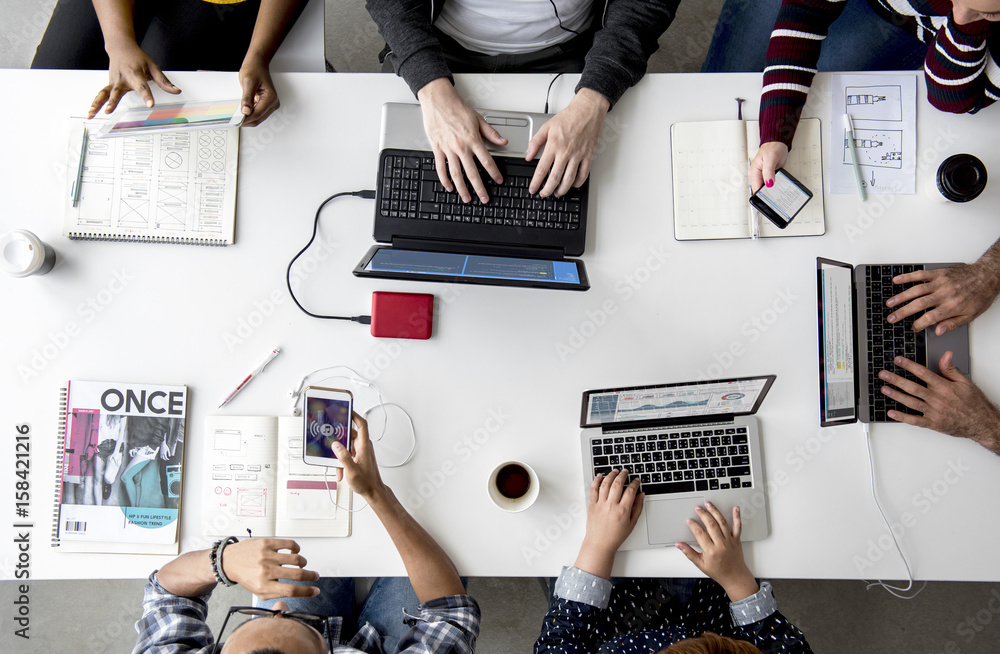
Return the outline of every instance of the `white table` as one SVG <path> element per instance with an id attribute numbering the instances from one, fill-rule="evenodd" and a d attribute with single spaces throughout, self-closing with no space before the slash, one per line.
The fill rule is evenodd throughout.
<path id="1" fill-rule="evenodd" d="M 183 500 L 182 551 L 208 545 L 199 534 L 202 423 L 239 378 L 270 348 L 280 344 L 284 353 L 222 412 L 235 415 L 288 413 L 287 390 L 315 368 L 345 363 L 379 382 L 390 400 L 406 406 L 418 428 L 418 449 L 410 465 L 382 472 L 386 480 L 451 556 L 463 575 L 548 576 L 573 561 L 586 526 L 578 424 L 581 391 L 590 388 L 772 373 L 778 379 L 759 412 L 770 493 L 771 537 L 744 546 L 751 569 L 763 577 L 847 578 L 904 576 L 901 560 L 878 544 L 886 533 L 871 498 L 862 428 L 818 429 L 815 256 L 862 262 L 973 260 L 1000 234 L 998 183 L 969 206 L 936 204 L 926 195 L 874 198 L 862 206 L 854 195 L 826 196 L 827 235 L 816 238 L 678 243 L 672 235 L 668 126 L 675 121 L 734 117 L 734 96 L 758 97 L 760 76 L 650 75 L 612 112 L 592 175 L 591 218 L 586 261 L 593 287 L 586 293 L 363 280 L 349 273 L 371 242 L 371 202 L 340 199 L 323 213 L 321 235 L 331 245 L 301 288 L 301 300 L 317 312 L 367 313 L 373 290 L 426 291 L 437 297 L 433 339 L 417 342 L 373 339 L 364 327 L 310 319 L 285 295 L 284 267 L 309 237 L 315 207 L 335 191 L 374 188 L 380 104 L 413 99 L 395 76 L 295 74 L 275 76 L 283 107 L 260 128 L 243 130 L 236 244 L 225 249 L 70 241 L 60 236 L 67 114 L 84 111 L 105 73 L 0 70 L 0 83 L 31 104 L 7 103 L 0 107 L 6 154 L 0 161 L 0 230 L 27 227 L 57 248 L 60 266 L 44 278 L 0 279 L 5 310 L 0 329 L 3 352 L 0 469 L 13 470 L 13 425 L 26 421 L 32 427 L 32 578 L 145 577 L 164 557 L 80 555 L 54 552 L 48 546 L 59 388 L 68 378 L 184 383 L 190 387 Z M 903 425 L 877 425 L 872 434 L 882 504 L 893 523 L 906 522 L 900 541 L 918 579 L 1000 580 L 992 502 L 1000 493 L 1000 459 L 972 444 Z M 918 188 L 931 186 L 938 162 L 954 152 L 973 151 L 993 170 L 1000 170 L 994 107 L 975 117 L 941 115 L 920 99 L 918 149 L 929 163 L 918 175 Z M 302 543 L 311 565 L 326 574 L 403 575 L 400 559 L 371 511 L 356 513 L 351 538 Z M 458 77 L 459 91 L 483 107 L 539 110 L 550 77 Z M 544 488 L 536 504 L 522 514 L 503 514 L 486 497 L 486 476 L 498 462 L 517 458 L 534 466 Z M 994 309 L 972 324 L 973 373 L 988 395 L 1000 399 L 1000 376 L 988 366 L 1000 358 L 1000 310 Z M 671 548 L 619 554 L 616 575 L 692 575 L 697 572 L 678 551 Z M 235 74 L 173 73 L 186 99 L 226 97 L 238 91 Z M 12 579 L 17 558 L 14 545 L 12 483 L 7 481 L 0 554 L 0 577 Z M 828 126 L 828 95 L 814 92 L 806 111 Z M 568 76 L 553 87 L 553 108 L 566 106 L 576 81 Z M 24 381 L 18 371 L 54 341 L 37 374 Z M 91 321 L 81 307 L 91 297 L 101 305 Z M 77 335 L 62 338 L 72 321 Z"/>

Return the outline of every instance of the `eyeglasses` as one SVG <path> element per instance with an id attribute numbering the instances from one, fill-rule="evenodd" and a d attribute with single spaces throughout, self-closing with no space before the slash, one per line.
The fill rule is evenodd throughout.
<path id="1" fill-rule="evenodd" d="M 288 611 L 248 606 L 235 606 L 230 608 L 212 650 L 212 654 L 217 654 L 223 642 L 221 637 L 225 632 L 226 625 L 233 614 L 237 613 L 256 617 L 280 615 L 303 624 L 325 635 L 328 651 L 332 651 L 331 630 L 327 626 L 327 617 L 308 613 Z"/>

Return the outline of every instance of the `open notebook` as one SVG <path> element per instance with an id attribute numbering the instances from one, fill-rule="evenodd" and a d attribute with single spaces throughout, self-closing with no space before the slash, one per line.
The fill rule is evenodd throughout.
<path id="1" fill-rule="evenodd" d="M 205 245 L 228 245 L 233 243 L 234 235 L 239 141 L 239 128 L 161 133 L 139 133 L 126 136 L 101 138 L 95 136 L 97 129 L 90 123 L 89 140 L 83 137 L 84 119 L 71 119 L 70 141 L 68 154 L 64 235 L 76 239 L 177 243 Z M 81 146 L 86 143 L 78 203 L 73 207 L 72 195 L 81 159 Z"/>
<path id="2" fill-rule="evenodd" d="M 757 121 L 726 120 L 719 121 L 674 123 L 671 127 L 671 138 L 675 239 L 680 240 L 751 238 L 750 220 L 755 210 L 749 205 L 748 164 L 759 148 L 759 130 Z M 785 169 L 812 191 L 815 195 L 785 230 L 779 229 L 762 215 L 759 219 L 761 237 L 822 235 L 825 231 L 825 217 L 823 199 L 821 132 L 819 119 L 811 118 L 800 121 Z"/>
<path id="3" fill-rule="evenodd" d="M 253 536 L 298 538 L 314 536 L 345 537 L 350 535 L 352 493 L 346 482 L 336 482 L 336 469 L 304 464 L 302 460 L 303 436 L 302 418 L 286 416 L 209 416 L 205 418 L 203 437 L 204 483 L 200 500 L 202 511 L 201 536 L 223 536 L 251 532 Z"/>

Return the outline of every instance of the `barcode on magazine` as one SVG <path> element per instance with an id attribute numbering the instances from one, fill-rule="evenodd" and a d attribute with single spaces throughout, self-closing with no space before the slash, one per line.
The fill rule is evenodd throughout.
<path id="1" fill-rule="evenodd" d="M 82 521 L 66 521 L 64 524 L 64 530 L 68 533 L 85 533 L 87 528 L 87 523 Z"/>

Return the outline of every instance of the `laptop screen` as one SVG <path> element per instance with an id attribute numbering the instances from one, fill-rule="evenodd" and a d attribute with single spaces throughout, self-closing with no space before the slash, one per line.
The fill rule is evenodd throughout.
<path id="1" fill-rule="evenodd" d="M 748 378 L 586 391 L 583 397 L 581 427 L 591 427 L 605 424 L 644 421 L 652 421 L 718 415 L 747 415 L 756 412 L 763 398 L 775 379 L 774 375 Z"/>
<path id="2" fill-rule="evenodd" d="M 821 426 L 849 422 L 857 420 L 857 404 L 855 358 L 855 325 L 853 291 L 853 271 L 851 265 L 817 258 L 818 291 L 820 392 Z"/>
<path id="3" fill-rule="evenodd" d="M 356 275 L 448 282 L 458 282 L 587 290 L 589 283 L 581 262 L 576 260 L 543 259 L 415 250 L 374 246 L 354 271 Z"/>

